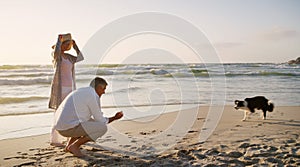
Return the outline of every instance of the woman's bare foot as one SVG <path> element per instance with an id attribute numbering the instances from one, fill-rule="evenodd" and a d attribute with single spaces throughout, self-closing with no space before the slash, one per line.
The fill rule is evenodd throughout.
<path id="1" fill-rule="evenodd" d="M 65 150 L 67 150 L 75 156 L 78 157 L 84 157 L 85 155 L 81 153 L 80 148 L 75 145 L 71 145 Z"/>

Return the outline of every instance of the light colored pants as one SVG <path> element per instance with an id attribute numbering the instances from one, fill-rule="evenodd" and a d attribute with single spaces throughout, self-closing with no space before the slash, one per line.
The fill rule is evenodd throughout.
<path id="1" fill-rule="evenodd" d="M 62 136 L 69 137 L 77 137 L 88 136 L 91 140 L 96 141 L 97 139 L 98 138 L 104 135 L 107 131 L 107 127 L 106 123 L 94 121 L 95 120 L 91 120 L 89 121 L 80 123 L 79 125 L 73 128 L 65 130 L 58 130 L 58 131 Z"/>

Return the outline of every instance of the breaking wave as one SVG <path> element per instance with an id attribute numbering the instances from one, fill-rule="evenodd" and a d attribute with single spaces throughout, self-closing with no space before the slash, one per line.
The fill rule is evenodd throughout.
<path id="1" fill-rule="evenodd" d="M 17 103 L 21 103 L 30 101 L 43 100 L 48 99 L 48 97 L 32 96 L 30 97 L 0 97 L 0 104 L 6 104 Z"/>

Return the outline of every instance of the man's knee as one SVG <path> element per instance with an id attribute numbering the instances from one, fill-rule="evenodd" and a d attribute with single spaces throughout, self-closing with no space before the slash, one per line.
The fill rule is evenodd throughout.
<path id="1" fill-rule="evenodd" d="M 98 137 L 102 137 L 106 132 L 107 134 L 108 128 L 106 124 L 104 124 L 104 126 L 103 124 L 99 130 L 99 131 L 100 136 Z"/>
<path id="2" fill-rule="evenodd" d="M 98 140 L 97 139 L 101 137 L 106 133 L 108 129 L 106 124 L 101 124 L 99 125 L 92 130 L 92 129 L 87 130 L 88 134 L 89 137 L 94 141 Z"/>
<path id="3" fill-rule="evenodd" d="M 104 128 L 104 132 L 105 130 L 104 135 L 108 130 L 107 125 L 105 123 Z"/>

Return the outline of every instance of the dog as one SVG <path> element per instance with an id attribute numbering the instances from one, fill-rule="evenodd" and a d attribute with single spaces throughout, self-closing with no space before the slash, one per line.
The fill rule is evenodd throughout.
<path id="1" fill-rule="evenodd" d="M 233 107 L 237 110 L 242 109 L 240 110 L 244 110 L 244 118 L 241 120 L 244 121 L 248 118 L 247 117 L 248 113 L 254 113 L 255 111 L 255 109 L 264 111 L 263 112 L 263 119 L 266 120 L 266 115 L 267 111 L 272 112 L 274 108 L 274 104 L 269 100 L 263 96 L 258 96 L 250 98 L 245 98 L 244 101 L 236 100 L 235 101 L 235 107 Z"/>

